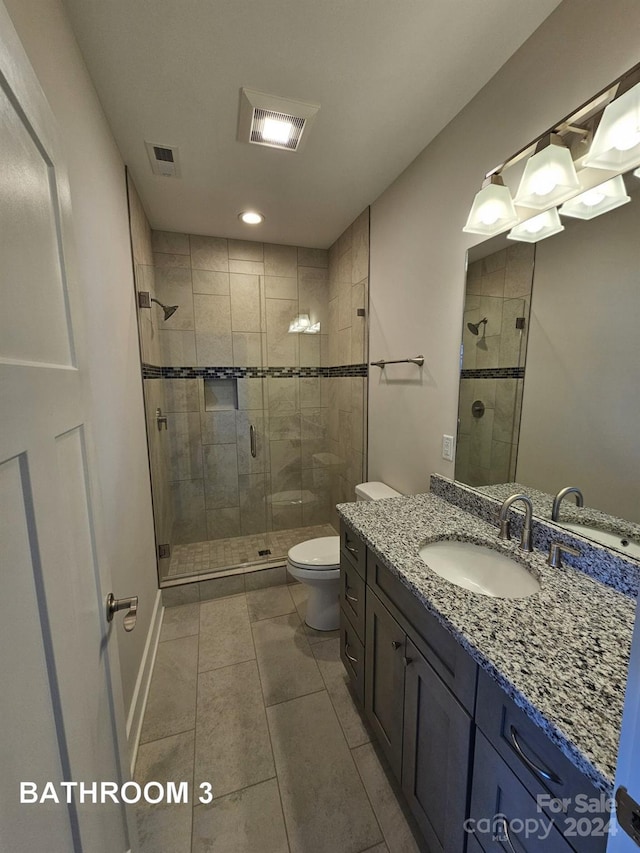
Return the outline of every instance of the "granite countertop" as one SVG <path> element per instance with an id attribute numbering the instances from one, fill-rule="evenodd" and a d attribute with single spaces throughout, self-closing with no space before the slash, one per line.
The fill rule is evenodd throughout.
<path id="1" fill-rule="evenodd" d="M 355 529 L 379 558 L 446 628 L 578 768 L 602 791 L 612 796 L 636 601 L 572 568 L 551 569 L 540 551 L 524 555 L 515 540 L 499 540 L 495 527 L 432 494 L 375 501 L 341 504 L 337 508 L 341 517 Z M 525 599 L 498 599 L 476 594 L 451 583 L 432 572 L 417 555 L 424 543 L 444 539 L 462 539 L 496 548 L 529 567 L 541 581 L 541 591 Z"/>

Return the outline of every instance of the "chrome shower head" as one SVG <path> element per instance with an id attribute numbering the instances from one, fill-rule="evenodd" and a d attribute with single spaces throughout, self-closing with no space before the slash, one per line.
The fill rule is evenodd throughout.
<path id="1" fill-rule="evenodd" d="M 488 323 L 486 316 L 476 324 L 470 323 L 472 322 L 467 323 L 467 328 L 473 335 L 477 336 L 479 333 L 479 327 L 484 324 L 485 325 Z"/>
<path id="2" fill-rule="evenodd" d="M 178 305 L 172 306 L 167 306 L 162 303 L 158 300 L 156 298 L 152 297 L 150 301 L 155 302 L 163 309 L 164 313 L 164 321 L 167 321 L 175 312 L 179 307 Z"/>

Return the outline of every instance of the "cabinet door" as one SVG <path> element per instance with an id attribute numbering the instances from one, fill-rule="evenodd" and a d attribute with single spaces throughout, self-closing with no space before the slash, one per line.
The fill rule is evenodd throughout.
<path id="1" fill-rule="evenodd" d="M 369 720 L 397 778 L 401 779 L 403 711 L 405 634 L 396 621 L 372 592 L 367 588 L 366 650 L 365 671 L 365 710 Z"/>
<path id="2" fill-rule="evenodd" d="M 424 835 L 431 853 L 459 853 L 464 850 L 465 838 L 464 824 L 470 773 L 472 722 L 470 717 L 413 644 L 407 639 L 406 650 L 407 664 L 405 679 L 404 740 L 402 786 L 409 805 Z"/>

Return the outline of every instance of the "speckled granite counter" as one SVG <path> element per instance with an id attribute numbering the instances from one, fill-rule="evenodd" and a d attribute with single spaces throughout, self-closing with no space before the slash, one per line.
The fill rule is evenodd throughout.
<path id="1" fill-rule="evenodd" d="M 432 494 L 338 505 L 338 512 L 360 535 L 381 560 L 426 607 L 565 754 L 601 791 L 612 794 L 636 601 L 572 568 L 551 569 L 540 552 L 523 555 L 516 541 L 499 541 L 496 528 Z M 440 578 L 423 563 L 417 552 L 423 543 L 441 539 L 462 539 L 494 547 L 530 567 L 541 580 L 541 591 L 526 599 L 497 599 L 475 594 Z"/>

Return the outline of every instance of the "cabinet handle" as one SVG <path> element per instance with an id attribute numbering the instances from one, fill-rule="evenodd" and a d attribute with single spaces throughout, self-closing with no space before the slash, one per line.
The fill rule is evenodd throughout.
<path id="1" fill-rule="evenodd" d="M 397 650 L 402 644 L 402 643 L 398 641 L 393 640 L 392 639 L 391 644 L 394 650 Z"/>
<path id="2" fill-rule="evenodd" d="M 510 727 L 510 738 L 512 745 L 518 756 L 529 769 L 536 775 L 546 781 L 550 781 L 560 785 L 563 784 L 562 780 L 553 772 L 540 767 L 530 760 L 523 751 L 518 740 L 517 731 L 512 724 Z"/>
<path id="3" fill-rule="evenodd" d="M 358 603 L 359 599 L 356 597 L 349 595 L 348 590 L 352 588 L 348 586 L 346 586 L 345 591 L 345 597 L 350 601 L 354 603 Z"/>
<path id="4" fill-rule="evenodd" d="M 345 546 L 346 550 L 350 552 L 354 557 L 358 558 L 358 549 L 349 544 L 349 541 L 347 537 L 345 537 Z"/>
<path id="5" fill-rule="evenodd" d="M 507 843 L 509 853 L 517 853 L 511 841 L 509 833 L 509 825 L 507 820 L 504 815 L 498 815 L 501 819 L 503 829 L 502 833 L 502 837 L 497 839 L 500 843 L 503 848 L 504 848 L 503 840 Z"/>
<path id="6" fill-rule="evenodd" d="M 359 663 L 358 659 L 349 654 L 349 648 L 350 648 L 348 643 L 345 643 L 345 654 L 346 656 L 352 663 L 357 664 Z"/>
<path id="7" fill-rule="evenodd" d="M 413 659 L 409 657 L 405 656 L 403 658 L 403 663 L 406 669 L 413 661 Z"/>

